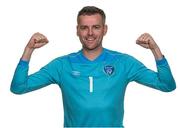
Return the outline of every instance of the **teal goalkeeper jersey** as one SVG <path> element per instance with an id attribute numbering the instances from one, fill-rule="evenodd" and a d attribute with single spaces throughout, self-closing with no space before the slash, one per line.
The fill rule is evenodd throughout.
<path id="1" fill-rule="evenodd" d="M 11 91 L 17 94 L 21 94 L 36 90 L 51 84 L 56 84 L 60 87 L 62 94 L 64 110 L 64 127 L 118 127 L 123 128 L 124 102 L 124 97 L 126 89 L 128 83 L 134 81 L 141 84 L 166 92 L 173 91 L 176 87 L 176 85 L 166 59 L 164 58 L 160 60 L 156 61 L 157 68 L 157 72 L 151 70 L 147 68 L 139 61 L 133 57 L 129 55 L 109 50 L 104 48 L 101 54 L 93 61 L 88 60 L 83 54 L 82 50 L 76 53 L 74 53 L 61 57 L 55 59 L 35 73 L 28 76 L 29 63 L 25 61 L 21 60 L 17 66 L 11 85 Z"/>

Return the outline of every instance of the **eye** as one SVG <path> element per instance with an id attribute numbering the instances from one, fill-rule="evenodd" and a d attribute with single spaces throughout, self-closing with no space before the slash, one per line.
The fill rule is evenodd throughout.
<path id="1" fill-rule="evenodd" d="M 94 28 L 96 29 L 100 29 L 102 27 L 99 25 L 95 25 Z"/>
<path id="2" fill-rule="evenodd" d="M 82 30 L 84 30 L 88 27 L 86 26 L 80 26 L 81 31 Z"/>

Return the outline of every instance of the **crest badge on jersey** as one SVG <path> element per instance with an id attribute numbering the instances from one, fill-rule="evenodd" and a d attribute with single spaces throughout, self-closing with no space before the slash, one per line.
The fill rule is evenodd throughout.
<path id="1" fill-rule="evenodd" d="M 114 67 L 109 65 L 104 67 L 104 71 L 108 76 L 109 74 L 109 76 L 113 74 L 114 70 Z"/>

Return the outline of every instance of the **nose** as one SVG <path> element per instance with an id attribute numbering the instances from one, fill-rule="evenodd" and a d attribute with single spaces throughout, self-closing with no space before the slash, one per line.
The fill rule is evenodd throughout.
<path id="1" fill-rule="evenodd" d="M 88 34 L 89 36 L 93 35 L 93 33 L 92 28 L 89 28 L 88 30 Z"/>

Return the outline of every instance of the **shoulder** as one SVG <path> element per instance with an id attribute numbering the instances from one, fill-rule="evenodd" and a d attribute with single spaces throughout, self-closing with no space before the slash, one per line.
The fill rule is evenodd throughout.
<path id="1" fill-rule="evenodd" d="M 135 65 L 142 65 L 142 63 L 137 59 L 133 56 L 126 53 L 124 53 L 116 51 L 106 49 L 106 51 L 105 51 L 107 55 L 106 54 L 107 58 L 106 56 L 107 59 L 106 60 L 110 62 L 112 62 L 112 61 L 122 65 L 130 66 Z"/>
<path id="2" fill-rule="evenodd" d="M 108 58 L 120 60 L 122 61 L 123 60 L 128 60 L 135 59 L 136 60 L 133 56 L 129 55 L 129 54 L 116 51 L 107 49 L 105 49 L 105 53 L 106 52 Z"/>
<path id="3" fill-rule="evenodd" d="M 75 59 L 79 56 L 80 52 L 79 50 L 78 52 L 76 52 L 70 53 L 66 55 L 60 56 L 52 60 L 51 62 L 60 63 L 62 63 L 68 61 L 68 60 L 73 58 L 74 59 Z"/>

